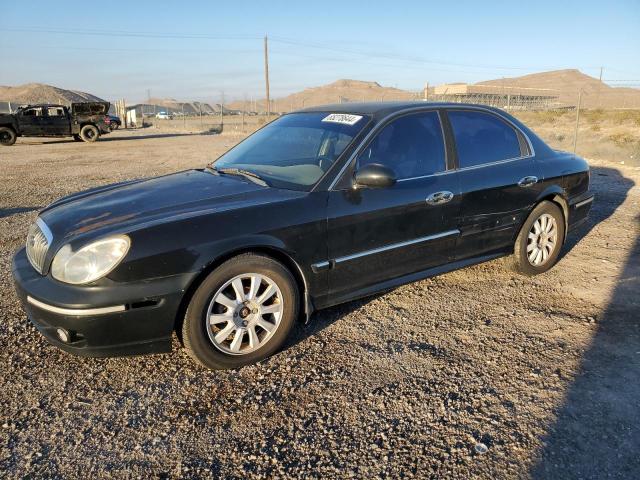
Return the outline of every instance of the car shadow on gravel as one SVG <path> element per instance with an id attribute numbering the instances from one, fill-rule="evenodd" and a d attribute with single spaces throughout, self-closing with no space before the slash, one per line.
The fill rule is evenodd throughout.
<path id="1" fill-rule="evenodd" d="M 530 471 L 531 476 L 537 479 L 640 478 L 640 234 L 640 216 L 630 221 L 629 228 L 635 228 L 636 237 L 607 307 L 597 321 L 597 329 L 583 358 L 577 376 L 568 388 L 563 404 L 556 412 L 556 420 L 543 440 L 543 447 Z M 606 173 L 613 182 L 625 185 L 624 192 L 616 192 L 605 183 L 596 191 L 598 203 L 604 207 L 597 209 L 588 231 L 611 214 L 624 199 L 633 182 L 623 177 L 616 169 L 594 169 L 596 175 Z"/>
<path id="2" fill-rule="evenodd" d="M 101 136 L 96 142 L 115 142 L 133 140 L 139 140 L 152 139 L 176 137 L 207 135 L 211 133 L 207 132 L 199 132 L 195 133 L 187 132 L 177 132 L 173 133 L 160 133 L 143 135 L 111 136 Z M 38 141 L 34 141 L 30 137 L 27 141 L 18 143 L 15 145 L 41 145 L 56 144 L 79 143 L 85 143 L 83 142 L 78 142 L 72 139 L 64 138 L 60 138 Z"/>
<path id="3" fill-rule="evenodd" d="M 154 139 L 163 138 L 177 137 L 190 136 L 196 136 L 203 135 L 203 133 L 177 132 L 175 133 L 162 133 L 143 135 L 119 136 L 106 137 L 102 137 L 97 141 L 102 142 L 112 142 L 134 140 Z"/>
<path id="4" fill-rule="evenodd" d="M 43 208 L 42 206 L 32 206 L 30 207 L 22 207 L 4 208 L 0 208 L 0 218 L 3 218 L 18 214 L 30 212 L 39 210 Z"/>
<path id="5" fill-rule="evenodd" d="M 381 292 L 356 300 L 314 312 L 308 323 L 300 325 L 283 347 L 284 351 L 296 345 L 317 334 L 321 331 L 370 302 L 394 290 L 392 289 Z"/>
<path id="6" fill-rule="evenodd" d="M 587 222 L 568 235 L 567 240 L 560 255 L 560 260 L 585 237 L 590 233 L 593 228 L 611 216 L 624 201 L 628 192 L 634 185 L 633 181 L 623 176 L 621 172 L 615 168 L 601 167 L 591 167 L 591 178 L 595 188 L 596 199 Z M 314 313 L 308 324 L 301 326 L 283 348 L 285 350 L 303 341 L 319 332 L 350 313 L 360 308 L 371 301 L 390 292 L 385 291 L 374 295 L 333 307 Z M 616 184 L 610 185 L 612 181 Z"/>
<path id="7" fill-rule="evenodd" d="M 560 261 L 578 244 L 582 238 L 586 237 L 597 225 L 610 217 L 624 201 L 628 192 L 635 184 L 631 179 L 625 177 L 618 169 L 606 167 L 591 167 L 591 180 L 592 190 L 595 194 L 594 202 L 591 209 L 588 220 L 574 231 L 569 232 L 566 242 L 560 254 Z"/>

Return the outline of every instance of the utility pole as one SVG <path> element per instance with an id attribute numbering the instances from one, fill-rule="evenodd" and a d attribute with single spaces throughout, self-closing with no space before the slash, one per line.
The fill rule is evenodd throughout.
<path id="1" fill-rule="evenodd" d="M 264 54 L 265 76 L 266 95 L 267 115 L 267 122 L 270 116 L 270 104 L 269 81 L 268 58 L 268 40 L 265 34 L 264 41 Z"/>
<path id="2" fill-rule="evenodd" d="M 578 135 L 578 130 L 580 114 L 581 104 L 582 93 L 582 89 L 580 89 L 578 97 L 578 102 L 576 114 L 576 119 L 574 137 L 573 153 L 575 154 L 576 152 L 577 141 Z"/>
<path id="3" fill-rule="evenodd" d="M 601 105 L 601 100 L 602 80 L 603 72 L 603 68 L 601 65 L 600 69 L 600 73 L 599 78 L 600 84 L 598 88 L 598 106 L 600 109 Z"/>
<path id="4" fill-rule="evenodd" d="M 225 95 L 224 90 L 221 90 L 220 97 L 220 122 L 221 130 L 222 132 L 224 121 L 224 106 L 226 99 Z"/>

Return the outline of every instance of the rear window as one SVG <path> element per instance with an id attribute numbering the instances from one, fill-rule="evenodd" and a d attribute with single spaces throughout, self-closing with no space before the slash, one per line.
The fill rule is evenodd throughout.
<path id="1" fill-rule="evenodd" d="M 47 112 L 47 113 L 49 117 L 58 116 L 64 116 L 64 109 L 61 107 L 48 107 Z"/>
<path id="2" fill-rule="evenodd" d="M 522 156 L 520 145 L 516 131 L 510 126 L 495 115 L 482 112 L 465 110 L 451 110 L 447 112 L 453 131 L 460 168 L 475 166 L 497 161 L 515 158 Z"/>
<path id="3" fill-rule="evenodd" d="M 102 104 L 74 104 L 73 109 L 76 114 L 83 115 L 100 115 L 106 113 L 106 107 Z"/>

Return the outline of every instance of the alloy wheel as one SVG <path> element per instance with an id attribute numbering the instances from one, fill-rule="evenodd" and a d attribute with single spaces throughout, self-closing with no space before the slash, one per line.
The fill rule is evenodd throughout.
<path id="1" fill-rule="evenodd" d="M 545 213 L 536 219 L 532 226 L 528 234 L 527 241 L 527 257 L 530 264 L 534 266 L 542 266 L 548 261 L 557 247 L 558 243 L 558 229 L 556 220 L 552 215 Z"/>
<path id="2" fill-rule="evenodd" d="M 216 348 L 224 353 L 234 355 L 243 355 L 253 352 L 266 344 L 273 336 L 280 324 L 284 310 L 283 296 L 277 284 L 267 276 L 255 273 L 245 273 L 237 276 L 229 280 L 219 288 L 212 298 L 205 317 L 206 329 L 210 340 Z"/>

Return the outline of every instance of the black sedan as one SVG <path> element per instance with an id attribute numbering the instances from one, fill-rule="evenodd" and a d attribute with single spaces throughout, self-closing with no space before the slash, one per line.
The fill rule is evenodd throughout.
<path id="1" fill-rule="evenodd" d="M 556 263 L 568 230 L 585 220 L 592 203 L 588 163 L 573 154 L 553 150 L 518 120 L 498 109 L 471 105 L 424 103 L 375 103 L 333 105 L 303 110 L 283 116 L 262 128 L 205 168 L 101 187 L 66 197 L 45 208 L 30 229 L 26 245 L 12 259 L 16 288 L 31 321 L 50 342 L 69 352 L 90 356 L 113 356 L 171 351 L 171 337 L 175 330 L 192 358 L 208 368 L 234 368 L 264 359 L 280 348 L 298 318 L 308 319 L 313 311 L 473 264 L 509 255 L 516 270 L 528 276 L 545 272 Z"/>

